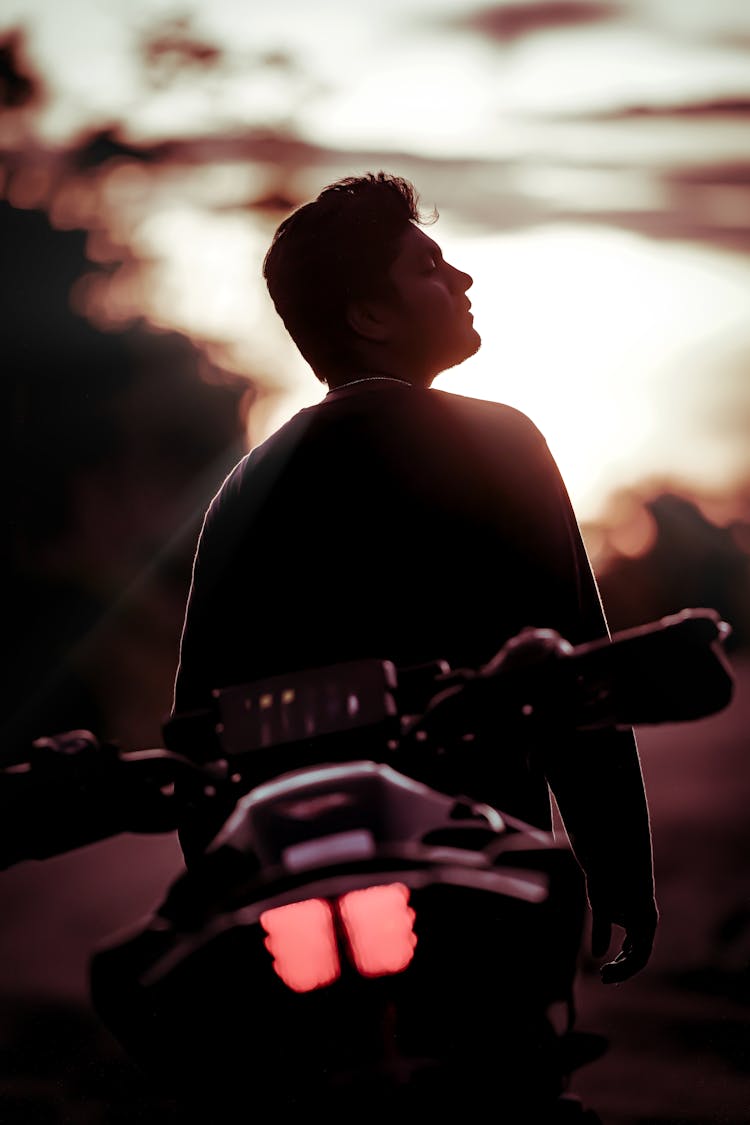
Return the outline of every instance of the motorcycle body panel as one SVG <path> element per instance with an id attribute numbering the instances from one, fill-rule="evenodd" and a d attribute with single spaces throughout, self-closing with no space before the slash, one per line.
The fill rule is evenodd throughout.
<path id="1" fill-rule="evenodd" d="M 381 764 L 365 761 L 299 770 L 256 788 L 243 799 L 200 863 L 177 882 L 155 916 L 93 957 L 92 992 L 101 1019 L 163 1085 L 195 1104 L 233 1104 L 248 1086 L 271 1106 L 326 1104 L 332 1089 L 392 1104 L 392 1099 L 424 1099 L 427 1087 L 440 1101 L 463 1098 L 466 1088 L 497 1079 L 498 1053 L 503 1056 L 504 1098 L 552 1098 L 563 1090 L 558 1041 L 545 1015 L 550 1005 L 569 1001 L 583 924 L 584 898 L 580 872 L 568 849 L 557 846 L 550 835 L 506 819 L 489 806 L 445 796 Z M 405 954 L 372 972 L 364 952 L 373 920 L 353 909 L 377 891 L 394 914 Z M 281 971 L 284 949 L 271 923 L 291 908 L 300 911 L 303 987 L 292 986 Z"/>

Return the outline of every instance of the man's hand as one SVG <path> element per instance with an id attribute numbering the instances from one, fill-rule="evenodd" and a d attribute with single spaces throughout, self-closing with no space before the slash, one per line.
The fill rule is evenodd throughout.
<path id="1" fill-rule="evenodd" d="M 608 952 L 611 941 L 613 923 L 623 927 L 625 934 L 621 949 L 615 958 L 600 967 L 601 980 L 606 984 L 619 983 L 628 979 L 644 968 L 650 958 L 658 921 L 658 912 L 654 903 L 647 908 L 628 912 L 627 916 L 613 917 L 614 912 L 597 909 L 593 910 L 591 942 L 592 956 L 599 958 L 604 957 Z"/>

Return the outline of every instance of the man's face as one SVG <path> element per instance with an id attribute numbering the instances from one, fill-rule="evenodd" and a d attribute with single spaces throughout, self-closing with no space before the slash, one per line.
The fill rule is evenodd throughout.
<path id="1" fill-rule="evenodd" d="M 446 262 L 437 243 L 416 226 L 412 224 L 402 238 L 397 256 L 390 268 L 388 276 L 395 290 L 395 300 L 389 303 L 389 342 L 410 365 L 416 378 L 427 382 L 446 369 L 460 363 L 478 350 L 482 339 L 474 328 L 467 291 L 473 283 L 472 277 Z"/>

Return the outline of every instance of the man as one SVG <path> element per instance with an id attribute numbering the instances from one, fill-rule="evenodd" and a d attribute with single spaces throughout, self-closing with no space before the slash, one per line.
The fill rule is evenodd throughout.
<path id="1" fill-rule="evenodd" d="M 281 223 L 264 262 L 264 274 L 277 310 L 303 356 L 329 391 L 320 403 L 299 413 L 245 458 L 228 477 L 207 513 L 200 539 L 183 634 L 174 705 L 181 712 L 207 705 L 213 687 L 355 658 L 379 657 L 401 666 L 443 658 L 456 667 L 482 664 L 524 626 L 552 627 L 574 644 L 606 635 L 608 627 L 568 495 L 542 436 L 524 415 L 506 406 L 429 389 L 435 377 L 479 349 L 467 294 L 473 279 L 444 260 L 438 244 L 422 229 L 415 191 L 405 180 L 379 173 L 336 182 Z M 549 783 L 585 876 L 593 917 L 593 952 L 602 957 L 609 947 L 612 923 L 626 930 L 621 953 L 601 970 L 605 982 L 624 981 L 648 962 L 656 925 L 648 813 L 633 734 L 612 731 L 581 736 L 553 748 L 545 764 L 519 762 L 499 746 L 468 754 L 460 770 L 424 779 L 488 802 L 543 828 L 550 829 Z M 188 852 L 207 843 L 210 827 L 186 824 L 182 838 Z"/>

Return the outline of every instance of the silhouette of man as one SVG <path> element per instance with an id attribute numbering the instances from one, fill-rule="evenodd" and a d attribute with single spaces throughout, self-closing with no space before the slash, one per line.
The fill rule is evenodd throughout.
<path id="1" fill-rule="evenodd" d="M 382 657 L 402 666 L 443 658 L 456 668 L 489 660 L 507 639 L 528 625 L 554 628 L 574 644 L 602 636 L 608 632 L 598 592 L 564 484 L 543 438 L 529 419 L 511 407 L 430 389 L 434 377 L 475 353 L 481 344 L 470 313 L 471 277 L 444 260 L 439 246 L 423 229 L 413 185 L 382 172 L 338 181 L 281 222 L 265 259 L 264 276 L 278 313 L 305 359 L 329 390 L 320 403 L 302 410 L 238 464 L 208 508 L 200 538 L 182 638 L 173 707 L 180 712 L 207 706 L 212 688 L 354 658 Z M 622 981 L 647 964 L 656 926 L 649 821 L 636 744 L 632 733 L 611 730 L 559 741 L 543 764 L 525 761 L 495 745 L 470 754 L 449 774 L 422 775 L 424 780 L 485 801 L 549 831 L 551 787 L 585 878 L 593 917 L 593 954 L 605 955 L 614 923 L 626 931 L 619 956 L 601 969 L 604 981 Z M 181 837 L 187 857 L 205 845 L 218 824 L 185 823 Z"/>

